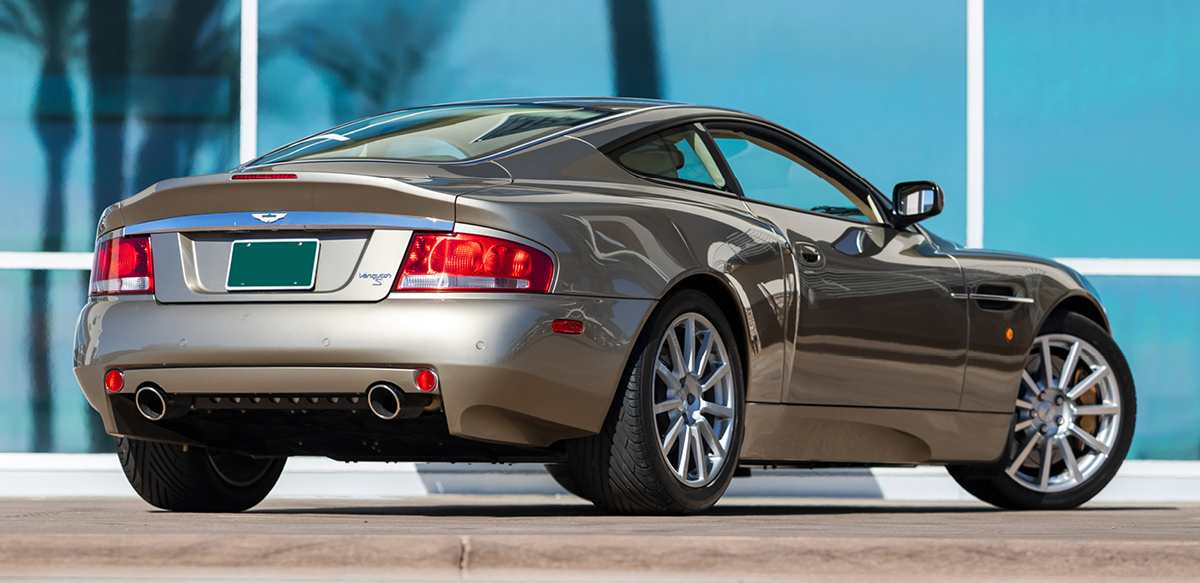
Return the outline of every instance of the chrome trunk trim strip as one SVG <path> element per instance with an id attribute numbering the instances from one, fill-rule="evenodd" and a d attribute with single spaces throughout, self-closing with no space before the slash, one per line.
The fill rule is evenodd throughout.
<path id="1" fill-rule="evenodd" d="M 427 217 L 412 217 L 367 213 L 325 212 L 315 211 L 281 211 L 277 214 L 284 216 L 268 224 L 252 215 L 261 213 L 241 212 L 183 216 L 157 220 L 126 226 L 124 230 L 125 235 L 171 232 L 226 230 L 327 229 L 331 228 L 396 229 L 453 231 L 455 222 Z"/>

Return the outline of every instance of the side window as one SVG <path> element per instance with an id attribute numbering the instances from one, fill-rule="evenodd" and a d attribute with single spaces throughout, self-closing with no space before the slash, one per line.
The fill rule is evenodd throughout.
<path id="1" fill-rule="evenodd" d="M 709 128 L 709 132 L 725 157 L 745 196 L 749 199 L 864 221 L 880 222 L 880 216 L 872 203 L 863 201 L 814 167 L 776 145 L 752 135 L 733 130 Z"/>
<path id="2" fill-rule="evenodd" d="M 654 134 L 621 149 L 614 153 L 614 157 L 619 164 L 634 172 L 667 179 L 678 180 L 723 188 L 726 182 L 707 147 L 698 132 L 688 127 L 682 127 Z"/>

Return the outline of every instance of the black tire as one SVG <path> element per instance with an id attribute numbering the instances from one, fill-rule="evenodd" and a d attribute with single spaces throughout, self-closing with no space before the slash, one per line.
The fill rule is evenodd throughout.
<path id="1" fill-rule="evenodd" d="M 584 484 L 578 481 L 572 467 L 568 464 L 562 463 L 560 464 L 546 464 L 546 468 L 550 475 L 557 483 L 571 494 L 577 496 L 586 500 L 591 501 L 593 495 L 589 488 Z"/>
<path id="2" fill-rule="evenodd" d="M 745 395 L 740 356 L 735 338 L 719 307 L 707 296 L 697 291 L 685 290 L 664 300 L 656 310 L 633 348 L 624 376 L 624 383 L 599 434 L 565 442 L 567 462 L 550 470 L 557 481 L 571 492 L 591 501 L 603 511 L 620 514 L 684 515 L 702 512 L 712 507 L 726 490 L 737 466 L 737 455 L 742 442 Z M 734 407 L 730 443 L 719 469 L 711 474 L 704 486 L 692 487 L 677 478 L 661 450 L 652 410 L 654 395 L 654 366 L 659 342 L 676 319 L 689 313 L 702 315 L 720 336 L 731 378 Z"/>
<path id="3" fill-rule="evenodd" d="M 151 505 L 167 510 L 186 512 L 239 512 L 255 506 L 265 498 L 277 481 L 286 462 L 286 458 L 257 459 L 230 452 L 216 452 L 203 448 L 115 437 L 116 450 L 127 479 L 138 494 Z"/>
<path id="4" fill-rule="evenodd" d="M 951 476 L 968 492 L 983 501 L 1002 508 L 1016 510 L 1051 510 L 1076 508 L 1090 500 L 1106 486 L 1116 473 L 1127 455 L 1133 436 L 1136 417 L 1136 396 L 1132 374 L 1121 350 L 1106 331 L 1090 319 L 1074 313 L 1054 314 L 1045 324 L 1039 336 L 1054 334 L 1068 335 L 1084 340 L 1101 354 L 1112 372 L 1120 399 L 1120 419 L 1111 451 L 1091 476 L 1068 489 L 1052 492 L 1039 492 L 1023 485 L 1004 471 L 1021 454 L 1016 432 L 1011 432 L 1000 460 L 992 464 L 952 466 L 947 468 Z M 1021 416 L 1019 412 L 1014 415 L 1014 429 Z"/>

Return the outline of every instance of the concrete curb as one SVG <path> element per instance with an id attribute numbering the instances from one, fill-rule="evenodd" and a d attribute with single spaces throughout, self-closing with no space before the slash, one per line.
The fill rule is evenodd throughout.
<path id="1" fill-rule="evenodd" d="M 369 463 L 343 463 L 323 458 L 291 458 L 270 499 L 395 499 L 437 494 L 509 495 L 514 494 L 567 495 L 540 465 Z M 747 497 L 846 498 L 922 501 L 974 501 L 939 467 L 799 470 L 789 469 L 753 470 L 752 477 L 734 479 L 726 495 L 730 498 Z M 0 498 L 104 497 L 136 498 L 113 454 L 40 454 L 0 453 Z M 1200 461 L 1126 461 L 1115 479 L 1095 500 L 1099 502 L 1200 502 Z"/>
<path id="2" fill-rule="evenodd" d="M 1148 577 L 1195 580 L 1200 569 L 1200 542 L 1137 542 L 1057 540 L 842 538 L 785 537 L 550 535 L 417 536 L 229 535 L 55 535 L 0 535 L 0 562 L 10 574 L 116 568 L 143 570 L 249 568 L 288 571 L 315 569 L 466 572 L 496 570 L 706 573 L 802 575 L 806 578 L 834 576 L 868 576 L 889 573 L 912 579 L 980 577 L 1032 572 L 1045 579 L 1089 577 L 1109 580 Z"/>

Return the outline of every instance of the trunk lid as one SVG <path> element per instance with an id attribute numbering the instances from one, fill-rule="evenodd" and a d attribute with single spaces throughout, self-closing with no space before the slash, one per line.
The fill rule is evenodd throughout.
<path id="1" fill-rule="evenodd" d="M 454 229 L 456 195 L 508 182 L 507 174 L 496 165 L 484 164 L 447 170 L 437 166 L 352 162 L 336 164 L 308 164 L 272 169 L 256 169 L 256 174 L 285 173 L 296 178 L 233 180 L 234 173 L 166 180 L 108 209 L 100 222 L 100 235 L 122 229 L 124 235 L 150 235 L 153 254 L 156 299 L 161 303 L 379 301 L 392 290 L 413 231 L 450 231 Z M 264 273 L 269 285 L 265 286 L 233 280 Z M 350 170 L 390 175 L 349 174 Z M 243 248 L 234 253 L 234 242 Z"/>

